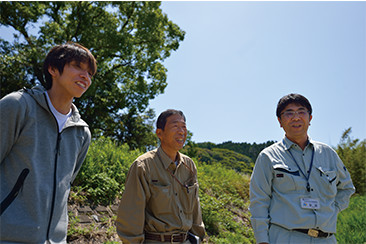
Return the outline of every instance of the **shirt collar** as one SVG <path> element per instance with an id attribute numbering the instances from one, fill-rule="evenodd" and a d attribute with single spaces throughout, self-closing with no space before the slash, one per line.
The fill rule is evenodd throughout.
<path id="1" fill-rule="evenodd" d="M 159 156 L 162 161 L 163 164 L 166 169 L 169 167 L 172 162 L 172 161 L 169 157 L 163 150 L 161 146 L 160 146 L 157 151 L 157 152 Z M 178 160 L 177 158 L 178 166 L 182 160 L 182 158 L 180 152 L 178 152 Z"/>
<path id="2" fill-rule="evenodd" d="M 290 140 L 285 136 L 282 141 L 282 143 L 285 149 L 288 150 L 295 145 L 297 144 L 295 143 Z M 308 135 L 308 143 L 306 147 L 308 147 L 310 145 L 314 145 L 313 142 L 313 141 Z"/>

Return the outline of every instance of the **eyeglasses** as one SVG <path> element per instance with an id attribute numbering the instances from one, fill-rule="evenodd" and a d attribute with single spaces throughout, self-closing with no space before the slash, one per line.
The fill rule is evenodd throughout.
<path id="1" fill-rule="evenodd" d="M 290 119 L 294 117 L 296 113 L 299 117 L 303 117 L 302 118 L 306 116 L 309 112 L 309 111 L 301 109 L 302 110 L 294 111 L 286 111 L 280 114 L 283 115 L 286 119 Z"/>

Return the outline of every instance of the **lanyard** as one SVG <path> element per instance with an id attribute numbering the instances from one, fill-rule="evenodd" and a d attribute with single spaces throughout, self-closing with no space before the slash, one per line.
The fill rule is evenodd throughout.
<path id="1" fill-rule="evenodd" d="M 290 153 L 290 154 L 292 158 L 296 164 L 301 173 L 305 178 L 307 182 L 307 184 L 306 188 L 309 193 L 310 191 L 310 187 L 309 180 L 312 168 L 314 155 L 314 145 L 313 147 L 311 160 L 310 167 L 308 173 L 308 175 L 305 175 L 305 174 L 301 169 L 299 165 L 292 154 L 290 150 L 287 151 Z"/>

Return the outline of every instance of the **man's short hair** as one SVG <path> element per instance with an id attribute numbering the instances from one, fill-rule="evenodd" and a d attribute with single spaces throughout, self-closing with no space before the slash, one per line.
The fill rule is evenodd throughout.
<path id="1" fill-rule="evenodd" d="M 64 69 L 65 65 L 75 60 L 78 63 L 87 63 L 90 70 L 93 76 L 96 72 L 97 67 L 96 65 L 96 61 L 94 57 L 89 50 L 80 44 L 71 42 L 67 42 L 66 44 L 58 45 L 52 48 L 47 55 L 44 62 L 43 69 L 45 80 L 42 84 L 45 88 L 47 90 L 51 89 L 52 85 L 52 77 L 48 70 L 50 66 L 58 69 L 59 73 L 62 74 Z"/>
<path id="2" fill-rule="evenodd" d="M 282 97 L 279 101 L 277 105 L 276 114 L 279 119 L 281 116 L 282 111 L 284 110 L 287 105 L 291 104 L 295 104 L 300 105 L 308 109 L 310 116 L 312 113 L 312 108 L 308 99 L 303 96 L 299 94 L 292 93 Z"/>
<path id="3" fill-rule="evenodd" d="M 160 114 L 158 118 L 156 123 L 157 129 L 161 129 L 164 130 L 167 120 L 167 118 L 173 115 L 178 114 L 183 117 L 184 121 L 186 121 L 186 119 L 182 111 L 173 109 L 168 109 Z"/>

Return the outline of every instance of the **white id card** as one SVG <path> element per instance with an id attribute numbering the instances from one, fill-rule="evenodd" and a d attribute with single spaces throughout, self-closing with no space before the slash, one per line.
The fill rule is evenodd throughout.
<path id="1" fill-rule="evenodd" d="M 308 209 L 318 209 L 320 208 L 320 204 L 319 199 L 309 198 L 302 198 L 300 199 L 301 207 L 301 208 Z"/>

